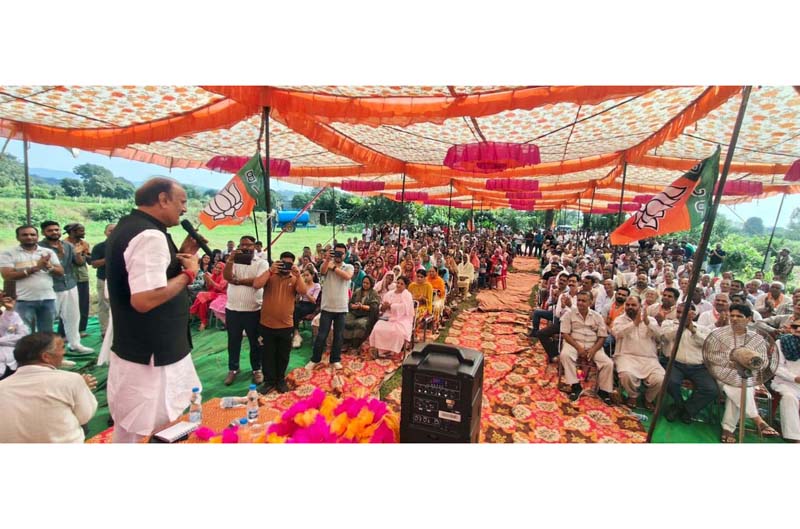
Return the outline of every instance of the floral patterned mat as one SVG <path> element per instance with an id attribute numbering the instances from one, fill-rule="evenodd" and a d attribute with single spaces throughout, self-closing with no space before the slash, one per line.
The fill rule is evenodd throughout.
<path id="1" fill-rule="evenodd" d="M 586 395 L 571 403 L 566 394 L 558 390 L 558 374 L 556 364 L 548 364 L 546 355 L 539 345 L 532 347 L 526 333 L 529 317 L 515 312 L 484 312 L 472 310 L 462 312 L 453 323 L 445 343 L 473 348 L 484 353 L 484 386 L 480 441 L 492 443 L 529 443 L 533 442 L 562 443 L 641 443 L 646 441 L 646 432 L 639 420 L 624 407 L 609 407 L 597 398 Z M 399 413 L 401 388 L 396 388 L 387 396 L 387 400 Z"/>

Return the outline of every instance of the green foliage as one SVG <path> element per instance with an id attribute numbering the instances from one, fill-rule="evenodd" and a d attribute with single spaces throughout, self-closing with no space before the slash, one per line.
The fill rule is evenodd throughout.
<path id="1" fill-rule="evenodd" d="M 299 210 L 305 206 L 313 197 L 315 193 L 306 192 L 302 192 L 294 195 L 291 200 L 290 205 L 293 210 Z"/>
<path id="2" fill-rule="evenodd" d="M 87 180 L 93 177 L 98 177 L 114 178 L 113 173 L 108 169 L 102 166 L 94 164 L 87 164 L 89 163 L 77 166 L 73 168 L 73 173 L 81 177 L 82 179 Z"/>
<path id="3" fill-rule="evenodd" d="M 727 255 L 723 263 L 723 270 L 731 270 L 740 276 L 751 278 L 756 270 L 760 270 L 763 259 L 763 251 L 758 251 L 752 243 L 753 239 L 737 234 L 731 234 L 722 242 L 723 248 Z"/>
<path id="4" fill-rule="evenodd" d="M 749 217 L 745 222 L 743 228 L 743 232 L 748 235 L 762 235 L 764 232 L 764 227 L 763 220 L 759 217 Z"/>
<path id="5" fill-rule="evenodd" d="M 94 221 L 100 221 L 108 223 L 112 223 L 116 222 L 123 216 L 129 213 L 134 207 L 133 202 L 121 201 L 117 201 L 88 206 L 87 213 L 88 218 Z"/>
<path id="6" fill-rule="evenodd" d="M 82 196 L 85 192 L 84 184 L 81 180 L 69 178 L 64 178 L 60 183 L 66 195 L 72 197 L 78 197 Z"/>
<path id="7" fill-rule="evenodd" d="M 24 165 L 16 159 L 13 155 L 7 154 L 2 154 L 0 157 L 0 187 L 19 185 L 24 184 Z"/>

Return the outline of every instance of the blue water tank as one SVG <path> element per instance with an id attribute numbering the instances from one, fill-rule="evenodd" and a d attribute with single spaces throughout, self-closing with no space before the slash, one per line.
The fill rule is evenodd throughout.
<path id="1" fill-rule="evenodd" d="M 278 213 L 278 225 L 281 226 L 292 221 L 296 217 L 300 210 L 284 210 L 279 212 Z M 307 211 L 302 213 L 299 218 L 294 223 L 301 226 L 304 226 L 308 224 L 310 220 L 310 216 Z"/>

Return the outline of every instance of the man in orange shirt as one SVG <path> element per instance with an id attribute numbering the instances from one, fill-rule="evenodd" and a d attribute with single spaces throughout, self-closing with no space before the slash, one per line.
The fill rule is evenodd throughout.
<path id="1" fill-rule="evenodd" d="M 263 287 L 263 298 L 260 322 L 260 337 L 263 342 L 263 355 L 262 364 L 265 380 L 260 393 L 265 394 L 274 389 L 281 393 L 286 393 L 289 389 L 285 381 L 285 372 L 289 362 L 294 332 L 293 314 L 297 295 L 305 295 L 308 287 L 300 278 L 300 270 L 294 265 L 295 255 L 287 251 L 280 254 L 280 260 L 272 263 L 269 270 L 254 279 L 252 287 L 257 290 Z"/>

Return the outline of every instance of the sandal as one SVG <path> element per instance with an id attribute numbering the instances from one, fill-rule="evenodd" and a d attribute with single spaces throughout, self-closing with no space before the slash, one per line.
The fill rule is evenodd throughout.
<path id="1" fill-rule="evenodd" d="M 734 434 L 722 428 L 722 432 L 720 441 L 725 444 L 732 444 L 737 442 L 737 440 Z"/>
<path id="2" fill-rule="evenodd" d="M 773 428 L 766 423 L 762 423 L 757 426 L 759 435 L 763 437 L 770 438 L 775 438 L 781 435 Z"/>

